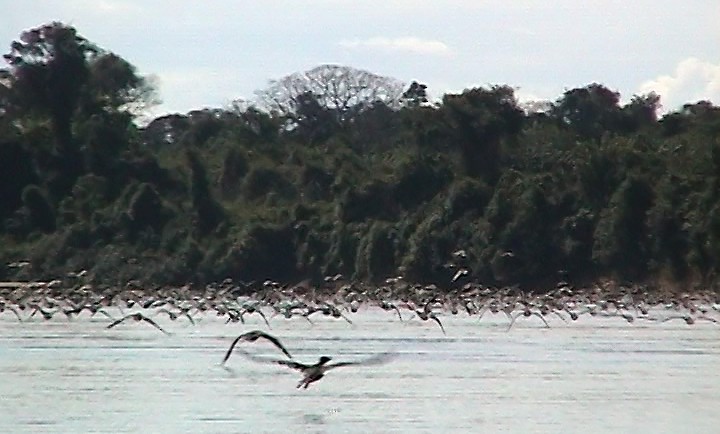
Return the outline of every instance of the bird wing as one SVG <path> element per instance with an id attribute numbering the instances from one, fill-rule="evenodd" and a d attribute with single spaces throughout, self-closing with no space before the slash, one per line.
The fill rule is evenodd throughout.
<path id="1" fill-rule="evenodd" d="M 96 312 L 91 314 L 91 316 L 93 316 L 97 313 L 101 313 L 102 314 L 108 318 L 114 321 L 116 319 L 106 311 L 103 309 L 101 308 L 96 311 Z"/>
<path id="2" fill-rule="evenodd" d="M 534 315 L 539 317 L 543 322 L 547 328 L 551 328 L 550 327 L 548 323 L 542 315 L 538 312 L 533 312 Z"/>
<path id="3" fill-rule="evenodd" d="M 269 328 L 271 328 L 267 318 L 266 316 L 261 310 L 257 309 L 256 311 L 263 319 L 268 327 Z M 285 352 L 284 349 L 283 351 Z M 290 357 L 289 354 L 288 356 Z"/>
<path id="4" fill-rule="evenodd" d="M 521 313 L 517 313 L 514 317 L 510 316 L 511 321 L 510 322 L 506 331 L 509 331 L 512 327 L 519 316 L 523 315 L 523 312 L 519 312 Z"/>
<path id="5" fill-rule="evenodd" d="M 241 355 L 255 362 L 260 363 L 267 363 L 280 365 L 289 367 L 289 368 L 297 370 L 302 372 L 312 366 L 290 360 L 266 358 L 264 357 L 259 357 L 238 349 L 241 353 Z"/>
<path id="6" fill-rule="evenodd" d="M 298 362 L 286 360 L 271 360 L 270 362 L 280 365 L 286 366 L 292 369 L 299 370 L 297 371 L 302 371 L 309 368 L 310 366 Z"/>
<path id="7" fill-rule="evenodd" d="M 260 363 L 265 363 L 276 364 L 290 367 L 290 368 L 302 371 L 310 366 L 289 360 L 281 359 L 275 359 L 255 356 L 240 349 L 238 349 L 243 357 L 245 357 L 255 362 Z"/>
<path id="8" fill-rule="evenodd" d="M 18 321 L 22 322 L 22 319 L 18 311 L 14 307 L 10 306 L 6 306 L 6 309 L 8 309 L 12 311 L 15 315 L 17 317 Z"/>
<path id="9" fill-rule="evenodd" d="M 245 335 L 241 335 L 234 339 L 234 340 L 225 355 L 223 359 L 222 364 L 224 364 L 229 358 L 233 350 L 237 344 L 244 336 Z"/>
<path id="10" fill-rule="evenodd" d="M 292 359 L 292 356 L 288 351 L 277 338 L 273 336 L 263 332 L 259 332 L 259 337 L 262 337 L 270 342 L 283 352 L 287 357 Z"/>
<path id="11" fill-rule="evenodd" d="M 338 311 L 339 312 L 341 317 L 350 324 L 354 324 L 353 323 L 350 319 L 340 312 Z"/>
<path id="12" fill-rule="evenodd" d="M 352 366 L 366 366 L 379 365 L 387 363 L 396 357 L 396 354 L 391 352 L 383 352 L 364 359 L 356 361 L 332 363 L 325 365 L 326 370 L 337 368 L 339 367 Z"/>
<path id="13" fill-rule="evenodd" d="M 402 319 L 401 313 L 399 309 L 396 305 L 394 305 L 392 306 L 397 313 L 399 318 L 402 323 L 403 321 L 403 317 Z"/>
<path id="14" fill-rule="evenodd" d="M 191 315 L 186 311 L 183 311 L 183 313 L 188 319 L 191 323 L 193 325 L 195 325 L 195 322 Z"/>
<path id="15" fill-rule="evenodd" d="M 124 317 L 116 320 L 106 327 L 108 329 L 112 328 L 126 320 L 129 317 L 127 316 Z"/>
<path id="16" fill-rule="evenodd" d="M 250 337 L 254 337 L 253 341 L 258 338 L 262 337 L 270 342 L 282 351 L 288 358 L 292 358 L 291 354 L 287 350 L 277 338 L 273 336 L 258 330 L 248 332 L 240 335 L 233 341 L 226 354 L 222 362 L 223 365 L 229 358 L 239 341 L 244 340 L 249 340 Z M 242 354 L 246 357 L 257 362 L 266 362 L 275 363 L 279 361 L 275 360 L 256 357 L 246 352 L 242 351 Z"/>
<path id="17" fill-rule="evenodd" d="M 446 334 L 445 330 L 442 324 L 437 316 L 433 315 L 430 317 L 436 322 L 437 322 L 441 329 L 444 335 L 445 334 Z"/>
<path id="18" fill-rule="evenodd" d="M 142 315 L 142 320 L 149 323 L 150 324 L 165 334 L 170 334 L 166 331 L 161 327 L 153 320 L 147 317 L 143 316 Z"/>

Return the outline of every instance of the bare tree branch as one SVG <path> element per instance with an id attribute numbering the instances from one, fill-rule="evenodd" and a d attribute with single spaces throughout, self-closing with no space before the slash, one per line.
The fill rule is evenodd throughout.
<path id="1" fill-rule="evenodd" d="M 355 114 L 376 103 L 382 103 L 393 108 L 398 107 L 404 88 L 404 84 L 398 80 L 345 66 L 331 65 L 321 65 L 308 71 L 294 73 L 280 79 L 270 81 L 268 88 L 256 92 L 258 106 L 271 113 L 276 113 L 293 119 L 300 103 L 299 96 L 311 94 L 315 97 L 322 107 L 334 113 L 340 123 L 345 121 L 350 114 Z"/>

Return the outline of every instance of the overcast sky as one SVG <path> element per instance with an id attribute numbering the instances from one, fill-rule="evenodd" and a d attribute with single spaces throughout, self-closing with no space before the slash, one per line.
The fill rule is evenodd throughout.
<path id="1" fill-rule="evenodd" d="M 597 0 L 446 0 L 264 0 L 256 1 L 102 0 L 22 1 L 0 0 L 0 43 L 7 54 L 11 43 L 23 31 L 56 20 L 74 26 L 81 35 L 133 63 L 143 75 L 157 76 L 162 103 L 154 113 L 184 112 L 205 107 L 223 107 L 236 98 L 252 99 L 254 90 L 265 88 L 269 80 L 326 63 L 346 65 L 409 82 L 416 80 L 427 84 L 433 97 L 477 86 L 505 83 L 516 88 L 519 98 L 556 100 L 566 90 L 597 82 L 621 93 L 625 102 L 635 93 L 658 92 L 665 110 L 673 110 L 688 102 L 706 99 L 720 105 L 720 0 Z"/>

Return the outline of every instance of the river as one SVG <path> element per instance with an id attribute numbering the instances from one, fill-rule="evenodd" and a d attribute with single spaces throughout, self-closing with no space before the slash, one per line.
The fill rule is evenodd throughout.
<path id="1" fill-rule="evenodd" d="M 690 326 L 681 321 L 628 323 L 620 318 L 583 317 L 569 325 L 555 318 L 546 329 L 537 317 L 522 318 L 508 331 L 505 316 L 442 316 L 447 336 L 435 324 L 414 319 L 402 323 L 389 312 L 368 309 L 352 315 L 353 324 L 321 317 L 313 325 L 301 318 L 271 320 L 271 330 L 255 318 L 244 324 L 228 324 L 213 315 L 197 318 L 194 326 L 181 318 L 174 322 L 158 316 L 157 321 L 172 334 L 166 336 L 146 323 L 127 322 L 107 330 L 108 319 L 86 313 L 70 321 L 60 314 L 47 321 L 37 317 L 19 323 L 9 311 L 0 315 L 0 409 L 0 433 L 150 432 L 154 433 L 369 432 L 605 433 L 610 432 L 665 433 L 720 431 L 720 326 L 706 321 Z M 386 365 L 338 367 L 306 390 L 295 389 L 300 374 L 285 367 L 251 361 L 239 353 L 232 355 L 224 368 L 220 363 L 234 336 L 251 329 L 263 329 L 278 337 L 300 362 L 315 362 L 321 354 L 331 356 L 336 361 L 356 361 L 383 351 L 395 354 Z M 252 343 L 240 342 L 241 349 L 263 357 L 283 356 L 265 340 Z"/>

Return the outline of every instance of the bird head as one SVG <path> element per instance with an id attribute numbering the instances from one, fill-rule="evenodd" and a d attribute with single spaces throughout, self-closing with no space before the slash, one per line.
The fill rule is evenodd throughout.
<path id="1" fill-rule="evenodd" d="M 323 365 L 331 361 L 332 360 L 331 358 L 326 356 L 322 356 L 321 358 L 320 356 L 319 363 L 321 365 Z"/>

